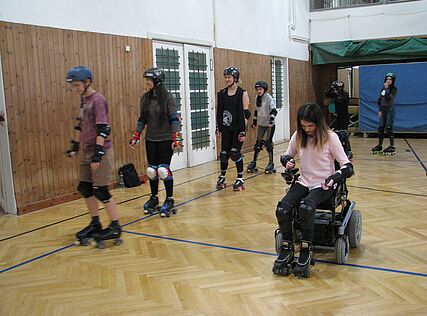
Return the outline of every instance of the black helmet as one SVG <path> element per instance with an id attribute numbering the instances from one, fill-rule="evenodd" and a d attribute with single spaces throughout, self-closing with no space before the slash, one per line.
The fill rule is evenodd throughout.
<path id="1" fill-rule="evenodd" d="M 165 76 L 164 71 L 158 68 L 151 68 L 146 70 L 145 69 L 143 76 L 144 78 L 148 78 L 153 80 L 154 86 L 158 86 L 159 84 L 163 83 L 165 79 Z"/>
<path id="2" fill-rule="evenodd" d="M 387 78 L 391 78 L 393 85 L 396 79 L 396 75 L 394 73 L 390 72 L 386 74 L 384 81 L 388 80 L 387 79 Z"/>
<path id="3" fill-rule="evenodd" d="M 268 89 L 268 85 L 267 82 L 260 80 L 262 81 L 257 81 L 255 85 L 255 88 L 263 88 L 265 93 Z"/>
<path id="4" fill-rule="evenodd" d="M 70 69 L 69 69 L 66 75 L 66 81 L 70 83 L 72 82 L 79 81 L 83 81 L 83 82 L 87 79 L 93 80 L 92 79 L 92 73 L 88 67 L 84 66 L 76 66 Z"/>
<path id="5" fill-rule="evenodd" d="M 332 86 L 336 88 L 337 89 L 342 89 L 344 88 L 344 84 L 343 82 L 339 80 L 336 80 L 332 82 Z"/>
<path id="6" fill-rule="evenodd" d="M 236 82 L 238 83 L 240 74 L 238 68 L 232 66 L 224 69 L 224 76 L 226 75 L 230 75 L 234 77 Z"/>

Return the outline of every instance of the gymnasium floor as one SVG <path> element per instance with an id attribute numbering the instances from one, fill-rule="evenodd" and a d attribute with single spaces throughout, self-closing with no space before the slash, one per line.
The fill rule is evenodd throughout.
<path id="1" fill-rule="evenodd" d="M 348 181 L 350 199 L 354 200 L 363 217 L 363 234 L 360 248 L 352 250 L 347 264 L 336 265 L 333 252 L 321 251 L 316 254 L 318 260 L 309 279 L 274 276 L 270 270 L 276 257 L 273 234 L 276 227 L 275 210 L 277 202 L 284 194 L 286 185 L 280 174 L 264 175 L 261 170 L 256 174 L 245 174 L 247 190 L 234 193 L 231 188 L 220 191 L 214 189 L 220 163 L 215 162 L 175 172 L 175 200 L 179 210 L 177 216 L 164 220 L 157 216 L 145 216 L 141 210 L 149 195 L 149 186 L 113 191 L 121 216 L 124 244 L 119 247 L 107 242 L 106 250 L 74 245 L 74 233 L 88 224 L 89 219 L 82 199 L 19 217 L 0 215 L 0 315 L 306 315 L 324 314 L 345 315 L 427 315 L 427 139 L 396 139 L 396 156 L 370 155 L 370 149 L 377 141 L 372 138 L 352 138 L 356 175 Z M 275 147 L 276 168 L 287 143 Z M 231 184 L 235 178 L 235 167 L 230 163 L 227 182 Z M 266 152 L 260 154 L 259 167 L 267 165 Z M 104 225 L 109 221 L 103 210 L 100 215 Z M 245 164 L 249 163 L 252 157 L 251 152 L 245 156 Z M 164 200 L 164 190 L 159 199 Z"/>

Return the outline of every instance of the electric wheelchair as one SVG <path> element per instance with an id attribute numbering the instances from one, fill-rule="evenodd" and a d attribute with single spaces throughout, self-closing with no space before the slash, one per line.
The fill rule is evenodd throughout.
<path id="1" fill-rule="evenodd" d="M 356 202 L 348 200 L 348 190 L 345 178 L 335 185 L 332 197 L 328 200 L 318 205 L 315 212 L 315 222 L 313 244 L 315 248 L 335 249 L 335 253 L 336 263 L 343 264 L 348 260 L 350 249 L 359 247 L 362 235 L 362 217 L 360 211 L 355 209 Z M 292 210 L 293 239 L 295 244 L 301 242 L 301 227 L 298 216 L 298 210 L 295 206 Z M 293 186 L 299 177 L 298 168 L 290 170 L 285 170 L 282 175 L 288 185 Z M 277 254 L 279 254 L 283 241 L 282 233 L 277 228 L 274 233 L 275 239 L 275 247 Z M 338 131 L 337 133 L 342 143 L 347 154 L 349 155 L 346 144 L 348 144 L 348 136 L 346 131 Z M 311 265 L 315 265 L 314 256 L 311 261 Z M 340 166 L 336 163 L 337 171 Z"/>

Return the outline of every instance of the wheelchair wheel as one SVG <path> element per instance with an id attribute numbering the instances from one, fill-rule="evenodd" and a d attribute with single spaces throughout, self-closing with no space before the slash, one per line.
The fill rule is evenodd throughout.
<path id="1" fill-rule="evenodd" d="M 276 229 L 275 232 L 275 249 L 277 254 L 280 254 L 280 250 L 283 243 L 283 236 L 279 229 Z"/>
<path id="2" fill-rule="evenodd" d="M 350 218 L 349 223 L 348 231 L 349 239 L 349 243 L 352 248 L 357 248 L 360 244 L 362 233 L 362 219 L 360 211 L 356 210 L 353 210 L 353 212 Z"/>
<path id="3" fill-rule="evenodd" d="M 337 263 L 342 264 L 343 264 L 348 260 L 349 252 L 349 242 L 348 237 L 345 235 L 337 238 L 335 244 L 335 251 L 336 259 Z"/>

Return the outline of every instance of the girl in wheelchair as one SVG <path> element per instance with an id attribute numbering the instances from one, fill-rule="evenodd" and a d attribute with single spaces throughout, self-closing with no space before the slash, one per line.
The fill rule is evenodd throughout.
<path id="1" fill-rule="evenodd" d="M 280 232 L 284 238 L 279 251 L 279 257 L 274 261 L 273 273 L 286 276 L 293 272 L 296 277 L 306 277 L 310 275 L 309 268 L 312 257 L 315 216 L 316 207 L 321 203 L 328 200 L 333 194 L 333 188 L 337 183 L 353 174 L 353 167 L 344 150 L 337 134 L 329 129 L 324 118 L 322 110 L 318 104 L 310 102 L 300 107 L 297 114 L 297 130 L 292 136 L 288 147 L 284 155 L 279 159 L 286 169 L 293 169 L 295 165 L 294 157 L 298 155 L 300 159 L 300 175 L 293 186 L 289 190 L 282 200 L 277 204 L 276 215 Z M 294 251 L 292 215 L 292 208 L 297 208 L 302 232 L 298 261 L 294 264 Z M 337 171 L 333 162 L 337 161 L 340 167 Z"/>

